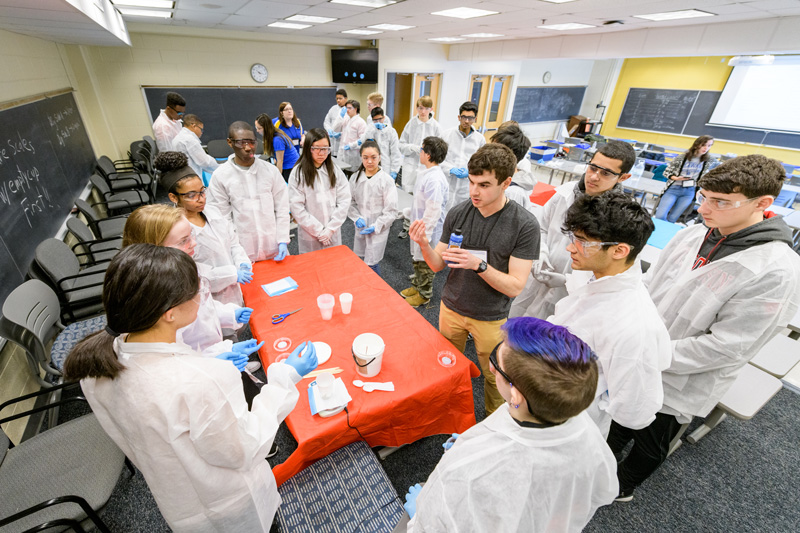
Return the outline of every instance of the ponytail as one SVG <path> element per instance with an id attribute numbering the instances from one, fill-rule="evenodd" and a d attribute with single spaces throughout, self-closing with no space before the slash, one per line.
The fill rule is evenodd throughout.
<path id="1" fill-rule="evenodd" d="M 103 330 L 85 338 L 76 345 L 67 356 L 64 365 L 64 376 L 66 380 L 75 381 L 87 378 L 116 378 L 125 367 L 119 360 L 113 349 L 114 336 Z"/>

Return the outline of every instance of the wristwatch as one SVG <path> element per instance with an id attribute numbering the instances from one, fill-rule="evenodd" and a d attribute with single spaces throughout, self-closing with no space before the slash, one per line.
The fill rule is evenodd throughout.
<path id="1" fill-rule="evenodd" d="M 485 272 L 487 270 L 488 266 L 486 262 L 482 260 L 478 267 L 474 272 L 478 274 Z"/>

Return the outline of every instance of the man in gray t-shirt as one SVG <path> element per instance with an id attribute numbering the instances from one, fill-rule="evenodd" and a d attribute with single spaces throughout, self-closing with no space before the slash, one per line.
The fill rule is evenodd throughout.
<path id="1" fill-rule="evenodd" d="M 501 327 L 507 318 L 511 300 L 523 289 L 533 260 L 538 258 L 540 229 L 535 217 L 516 203 L 508 200 L 504 194 L 516 169 L 516 158 L 510 148 L 490 142 L 477 150 L 468 162 L 470 200 L 457 205 L 447 214 L 440 242 L 432 249 L 426 238 L 424 223 L 420 220 L 413 222 L 409 230 L 409 236 L 420 245 L 425 261 L 433 271 L 438 272 L 448 265 L 451 269 L 444 288 L 439 317 L 440 332 L 460 350 L 464 351 L 468 333 L 472 333 L 480 366 L 485 378 L 484 395 L 487 416 L 495 411 L 504 401 L 497 389 L 495 377 L 489 363 L 489 355 L 502 340 Z M 457 229 L 461 230 L 463 241 L 461 249 L 448 249 L 450 234 Z"/>

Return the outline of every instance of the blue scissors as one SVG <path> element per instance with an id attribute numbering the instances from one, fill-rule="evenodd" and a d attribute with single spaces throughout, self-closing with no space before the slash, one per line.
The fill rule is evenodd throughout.
<path id="1" fill-rule="evenodd" d="M 277 324 L 282 322 L 290 315 L 302 310 L 302 308 L 298 309 L 285 314 L 276 314 L 272 316 L 272 324 Z"/>

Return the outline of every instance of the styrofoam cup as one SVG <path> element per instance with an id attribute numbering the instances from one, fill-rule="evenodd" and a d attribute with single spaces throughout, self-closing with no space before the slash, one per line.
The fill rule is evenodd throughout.
<path id="1" fill-rule="evenodd" d="M 341 307 L 343 314 L 350 314 L 353 300 L 353 295 L 350 293 L 343 293 L 339 295 L 339 299 Z"/>
<path id="2" fill-rule="evenodd" d="M 331 320 L 333 312 L 333 308 L 335 304 L 335 299 L 333 295 L 329 294 L 323 294 L 318 296 L 317 301 L 318 306 L 321 312 L 323 320 Z"/>
<path id="3" fill-rule="evenodd" d="M 319 392 L 321 397 L 327 399 L 332 395 L 335 382 L 335 378 L 333 374 L 325 372 L 326 373 L 319 374 L 316 378 L 317 385 L 319 388 Z"/>

